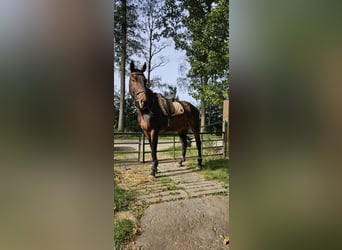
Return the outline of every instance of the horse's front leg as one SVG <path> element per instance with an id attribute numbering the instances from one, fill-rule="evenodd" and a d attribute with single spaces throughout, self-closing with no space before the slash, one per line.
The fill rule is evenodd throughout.
<path id="1" fill-rule="evenodd" d="M 155 176 L 157 172 L 158 161 L 157 158 L 157 153 L 158 135 L 158 131 L 156 130 L 152 130 L 151 133 L 151 144 L 150 142 L 151 148 L 152 163 L 151 172 L 151 176 L 155 177 Z"/>

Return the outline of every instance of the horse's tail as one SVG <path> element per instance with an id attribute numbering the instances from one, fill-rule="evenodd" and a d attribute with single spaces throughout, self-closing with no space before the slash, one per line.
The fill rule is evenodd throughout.
<path id="1" fill-rule="evenodd" d="M 198 132 L 199 134 L 200 130 L 200 113 L 198 109 L 193 105 L 191 103 L 184 101 L 179 102 L 182 104 L 183 108 L 185 111 L 188 122 L 191 128 L 194 133 Z M 188 107 L 188 108 L 186 107 L 187 105 Z"/>
<path id="2" fill-rule="evenodd" d="M 191 105 L 194 113 L 195 120 L 194 129 L 198 131 L 196 132 L 200 132 L 200 113 L 199 111 L 195 106 Z"/>

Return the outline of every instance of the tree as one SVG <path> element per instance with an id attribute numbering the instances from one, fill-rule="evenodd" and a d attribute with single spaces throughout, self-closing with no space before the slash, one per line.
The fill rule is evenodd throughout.
<path id="1" fill-rule="evenodd" d="M 151 81 L 152 85 L 157 88 L 161 92 L 163 96 L 170 98 L 172 98 L 175 100 L 179 100 L 179 98 L 177 94 L 177 87 L 171 84 L 165 83 L 163 83 L 161 77 L 159 76 L 155 76 Z"/>
<path id="2" fill-rule="evenodd" d="M 222 133 L 222 121 L 223 117 L 222 116 L 223 106 L 221 105 L 214 105 L 208 104 L 206 108 L 206 120 L 208 124 L 207 128 L 207 132 L 214 133 L 212 132 L 218 133 Z"/>
<path id="3" fill-rule="evenodd" d="M 114 87 L 114 130 L 117 130 L 119 117 L 120 101 L 120 94 Z"/>
<path id="4" fill-rule="evenodd" d="M 139 24 L 137 20 L 138 15 L 137 10 L 138 9 L 136 4 L 129 0 L 115 0 L 114 5 L 114 60 L 115 64 L 119 65 L 120 75 L 120 103 L 119 114 L 118 131 L 123 131 L 124 126 L 125 96 L 125 88 L 126 66 L 128 57 L 142 49 L 142 38 L 138 32 L 139 28 Z"/>
<path id="5" fill-rule="evenodd" d="M 191 68 L 187 75 L 190 80 L 190 94 L 196 99 L 201 100 L 201 131 L 204 131 L 204 127 L 206 123 L 206 107 L 210 104 L 215 104 L 222 103 L 222 100 L 228 98 L 228 70 L 229 56 L 228 41 L 229 37 L 228 14 L 228 1 L 224 0 L 186 0 L 182 1 L 176 0 L 166 0 L 166 9 L 167 13 L 164 20 L 165 30 L 165 35 L 173 38 L 175 42 L 176 48 L 185 49 Z"/>
<path id="6" fill-rule="evenodd" d="M 125 107 L 125 114 L 124 118 L 125 128 L 126 131 L 133 131 L 135 132 L 140 130 L 139 125 L 137 119 L 137 111 L 134 103 L 134 99 L 130 97 L 129 93 L 126 93 L 125 97 L 127 101 Z M 114 130 L 117 130 L 118 126 L 119 115 L 120 99 L 120 93 L 115 88 L 114 90 Z"/>
<path id="7" fill-rule="evenodd" d="M 141 7 L 141 21 L 144 40 L 147 42 L 145 48 L 142 48 L 142 53 L 144 56 L 147 63 L 147 79 L 148 87 L 152 87 L 151 76 L 151 72 L 155 69 L 162 66 L 166 65 L 167 61 L 165 57 L 161 56 L 154 60 L 156 56 L 162 52 L 165 48 L 169 46 L 167 42 L 163 38 L 164 36 L 163 19 L 165 15 L 164 0 L 147 0 L 142 2 Z"/>

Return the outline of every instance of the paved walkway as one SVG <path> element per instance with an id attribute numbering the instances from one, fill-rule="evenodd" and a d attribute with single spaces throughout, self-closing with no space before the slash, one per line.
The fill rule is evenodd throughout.
<path id="1" fill-rule="evenodd" d="M 141 229 L 141 233 L 136 239 L 131 249 L 138 250 L 196 250 L 200 249 L 207 250 L 228 250 L 229 246 L 228 242 L 229 236 L 229 213 L 228 208 L 229 202 L 227 196 L 205 196 L 207 197 L 174 201 L 151 205 L 145 212 L 140 221 Z"/>
<path id="2" fill-rule="evenodd" d="M 138 203 L 150 204 L 183 199 L 193 198 L 216 194 L 228 194 L 228 189 L 223 187 L 222 184 L 214 180 L 205 180 L 204 176 L 195 169 L 189 169 L 185 166 L 179 167 L 176 162 L 163 162 L 159 164 L 157 176 L 155 179 L 150 179 L 148 176 L 150 169 L 149 164 L 145 164 L 138 167 L 124 167 L 122 178 L 126 180 L 125 187 L 138 193 L 137 198 Z"/>

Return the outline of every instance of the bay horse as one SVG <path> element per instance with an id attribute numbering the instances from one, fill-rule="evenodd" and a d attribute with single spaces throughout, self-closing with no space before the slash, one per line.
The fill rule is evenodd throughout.
<path id="1" fill-rule="evenodd" d="M 138 121 L 140 126 L 148 140 L 150 145 L 152 159 L 151 176 L 156 177 L 158 163 L 157 156 L 158 135 L 161 133 L 176 133 L 179 135 L 182 146 L 182 158 L 177 162 L 181 165 L 186 159 L 186 149 L 188 145 L 187 136 L 189 128 L 191 129 L 195 137 L 198 154 L 197 164 L 199 168 L 202 166 L 201 144 L 200 135 L 200 119 L 199 110 L 189 102 L 185 101 L 179 101 L 182 107 L 184 112 L 181 114 L 170 117 L 165 115 L 157 99 L 159 94 L 154 92 L 146 86 L 147 80 L 144 74 L 146 67 L 146 62 L 140 70 L 136 68 L 133 61 L 131 61 L 130 66 L 129 92 L 134 100 L 138 115 Z"/>

